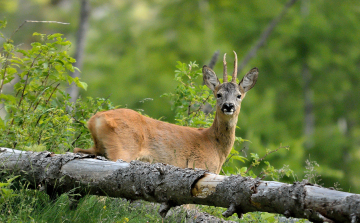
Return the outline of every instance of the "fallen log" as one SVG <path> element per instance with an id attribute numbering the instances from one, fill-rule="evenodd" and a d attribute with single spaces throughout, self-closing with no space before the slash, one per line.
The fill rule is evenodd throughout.
<path id="1" fill-rule="evenodd" d="M 305 181 L 288 184 L 272 181 L 264 181 L 238 175 L 230 176 L 216 175 L 200 169 L 183 169 L 169 165 L 159 163 L 151 164 L 135 161 L 128 163 L 122 161 L 112 162 L 100 157 L 95 158 L 88 155 L 68 153 L 60 155 L 47 152 L 28 152 L 4 148 L 0 148 L 0 172 L 22 176 L 35 188 L 44 190 L 51 196 L 73 190 L 82 195 L 88 194 L 115 197 L 120 197 L 133 200 L 141 199 L 162 204 L 159 210 L 160 215 L 164 217 L 170 208 L 184 204 L 200 204 L 227 208 L 223 215 L 227 217 L 237 213 L 240 218 L 243 213 L 258 211 L 283 214 L 287 217 L 306 218 L 315 222 L 358 222 L 360 218 L 360 195 L 333 190 L 310 184 Z"/>

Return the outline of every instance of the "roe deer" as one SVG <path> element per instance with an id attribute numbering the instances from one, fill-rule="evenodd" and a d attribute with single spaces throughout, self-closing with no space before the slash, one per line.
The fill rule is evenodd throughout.
<path id="1" fill-rule="evenodd" d="M 252 88 L 255 84 L 258 76 L 258 69 L 253 67 L 243 78 L 238 85 L 236 82 L 237 74 L 237 56 L 234 50 L 235 57 L 234 68 L 231 82 L 227 82 L 226 54 L 224 54 L 223 63 L 224 68 L 223 79 L 223 84 L 221 84 L 214 71 L 205 65 L 202 68 L 204 82 L 213 92 L 217 101 L 216 106 L 216 113 L 214 121 L 211 127 L 205 129 L 180 126 L 152 119 L 144 116 L 130 109 L 117 109 L 96 113 L 88 122 L 88 127 L 90 131 L 95 145 L 90 149 L 86 150 L 75 148 L 74 153 L 79 152 L 97 155 L 104 155 L 109 159 L 115 161 L 119 159 L 129 162 L 132 160 L 139 160 L 147 162 L 159 162 L 174 165 L 183 168 L 199 168 L 206 169 L 214 173 L 219 174 L 222 166 L 230 152 L 233 146 L 235 138 L 235 131 L 242 100 L 244 99 L 246 92 Z"/>

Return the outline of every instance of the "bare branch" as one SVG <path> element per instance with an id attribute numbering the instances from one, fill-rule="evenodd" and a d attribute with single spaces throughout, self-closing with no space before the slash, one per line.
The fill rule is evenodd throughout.
<path id="1" fill-rule="evenodd" d="M 210 61 L 208 66 L 210 69 L 214 69 L 214 67 L 218 59 L 219 53 L 220 53 L 218 49 L 213 55 Z"/>
<path id="2" fill-rule="evenodd" d="M 247 64 L 256 54 L 259 49 L 263 46 L 274 29 L 278 24 L 283 17 L 288 11 L 289 9 L 297 0 L 289 0 L 285 5 L 283 9 L 279 15 L 271 21 L 267 28 L 263 31 L 255 45 L 251 48 L 242 60 L 239 67 L 238 68 L 238 72 L 239 74 L 242 70 Z"/>
<path id="3" fill-rule="evenodd" d="M 71 23 L 67 23 L 55 21 L 43 21 L 29 20 L 25 20 L 12 34 L 10 38 L 11 40 L 12 38 L 16 32 L 17 32 L 27 23 L 53 23 L 65 25 L 69 25 Z"/>

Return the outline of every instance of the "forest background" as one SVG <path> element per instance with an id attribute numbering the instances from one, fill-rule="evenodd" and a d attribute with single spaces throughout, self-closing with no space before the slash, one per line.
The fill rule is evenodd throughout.
<path id="1" fill-rule="evenodd" d="M 294 172 L 296 181 L 303 178 L 307 160 L 316 161 L 319 165 L 316 170 L 322 180 L 317 182 L 331 188 L 337 181 L 343 190 L 360 194 L 360 99 L 360 3 L 356 0 L 320 0 L 316 1 L 299 0 L 290 8 L 252 60 L 248 62 L 239 75 L 243 76 L 251 67 L 258 67 L 260 72 L 257 84 L 244 100 L 239 118 L 237 135 L 251 142 L 235 145 L 238 152 L 245 147 L 248 153 L 266 154 L 266 149 L 275 149 L 282 145 L 290 146 L 290 150 L 281 150 L 266 157 L 277 169 L 287 164 Z M 222 1 L 202 0 L 179 0 L 175 1 L 155 0 L 111 0 L 99 1 L 91 0 L 90 14 L 81 69 L 81 80 L 88 84 L 88 91 L 79 91 L 82 99 L 88 96 L 108 98 L 116 105 L 140 110 L 154 118 L 174 123 L 174 113 L 171 109 L 172 103 L 168 97 L 159 97 L 164 93 L 175 92 L 174 72 L 177 61 L 188 63 L 195 60 L 200 66 L 208 64 L 214 52 L 227 53 L 229 67 L 233 58 L 231 51 L 236 50 L 240 62 L 257 41 L 270 22 L 279 15 L 287 1 L 283 0 Z M 81 1 L 59 0 L 0 0 L 0 17 L 8 20 L 7 29 L 2 32 L 8 36 L 26 20 L 47 20 L 71 23 L 67 25 L 48 23 L 30 23 L 23 26 L 13 38 L 15 43 L 22 43 L 26 46 L 37 40 L 31 33 L 61 33 L 73 43 L 69 54 L 75 54 L 80 15 Z M 220 78 L 222 71 L 222 63 L 218 62 L 214 69 Z M 240 168 L 250 163 L 233 162 Z M 294 181 L 292 176 L 288 181 Z"/>

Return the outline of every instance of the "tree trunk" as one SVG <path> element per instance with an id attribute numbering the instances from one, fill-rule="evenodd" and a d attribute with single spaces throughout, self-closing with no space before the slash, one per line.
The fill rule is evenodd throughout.
<path id="1" fill-rule="evenodd" d="M 307 149 L 311 149 L 314 145 L 314 140 L 313 135 L 314 137 L 315 122 L 315 118 L 313 106 L 313 92 L 310 85 L 311 85 L 311 74 L 308 66 L 306 61 L 303 62 L 302 76 L 304 84 L 303 86 L 304 100 L 304 130 L 305 140 L 304 147 Z"/>
<path id="2" fill-rule="evenodd" d="M 19 175 L 28 180 L 33 187 L 44 190 L 51 195 L 60 194 L 77 188 L 75 192 L 83 195 L 88 194 L 127 198 L 133 200 L 141 199 L 148 201 L 162 203 L 159 211 L 160 215 L 164 217 L 170 208 L 176 206 L 184 204 L 201 204 L 229 208 L 222 214 L 227 217 L 237 212 L 239 217 L 244 213 L 258 211 L 283 214 L 287 217 L 305 218 L 317 222 L 329 221 L 342 222 L 358 222 L 360 218 L 360 195 L 323 188 L 317 185 L 312 185 L 306 182 L 297 182 L 293 184 L 288 184 L 271 181 L 264 181 L 238 175 L 230 176 L 215 175 L 204 170 L 183 169 L 169 165 L 159 163 L 151 164 L 135 161 L 128 163 L 120 161 L 112 162 L 100 157 L 94 159 L 90 156 L 70 153 L 60 155 L 47 152 L 28 152 L 4 148 L 0 148 L 0 171 Z"/>
<path id="3" fill-rule="evenodd" d="M 90 4 L 88 0 L 81 0 L 81 7 L 79 24 L 77 36 L 75 57 L 74 55 L 74 57 L 76 61 L 75 66 L 81 70 L 83 65 L 83 58 L 85 46 L 87 30 L 88 30 L 88 23 L 90 12 Z M 71 98 L 70 101 L 74 103 L 77 99 L 79 94 L 79 89 L 75 84 L 71 84 L 67 90 Z M 79 77 L 80 77 L 80 75 L 79 71 L 75 70 L 76 71 L 70 75 L 74 78 Z"/>
<path id="4" fill-rule="evenodd" d="M 301 74 L 303 81 L 304 106 L 304 134 L 305 138 L 304 147 L 307 149 L 311 149 L 314 145 L 315 118 L 313 102 L 313 91 L 311 87 L 312 77 L 311 71 L 310 71 L 308 63 L 308 59 L 309 55 L 308 50 L 305 50 L 305 52 L 302 56 L 302 69 Z M 306 24 L 308 17 L 310 8 L 310 4 L 309 0 L 301 0 L 301 15 L 303 20 L 303 24 Z M 306 42 L 302 42 L 301 49 L 308 49 Z"/>

